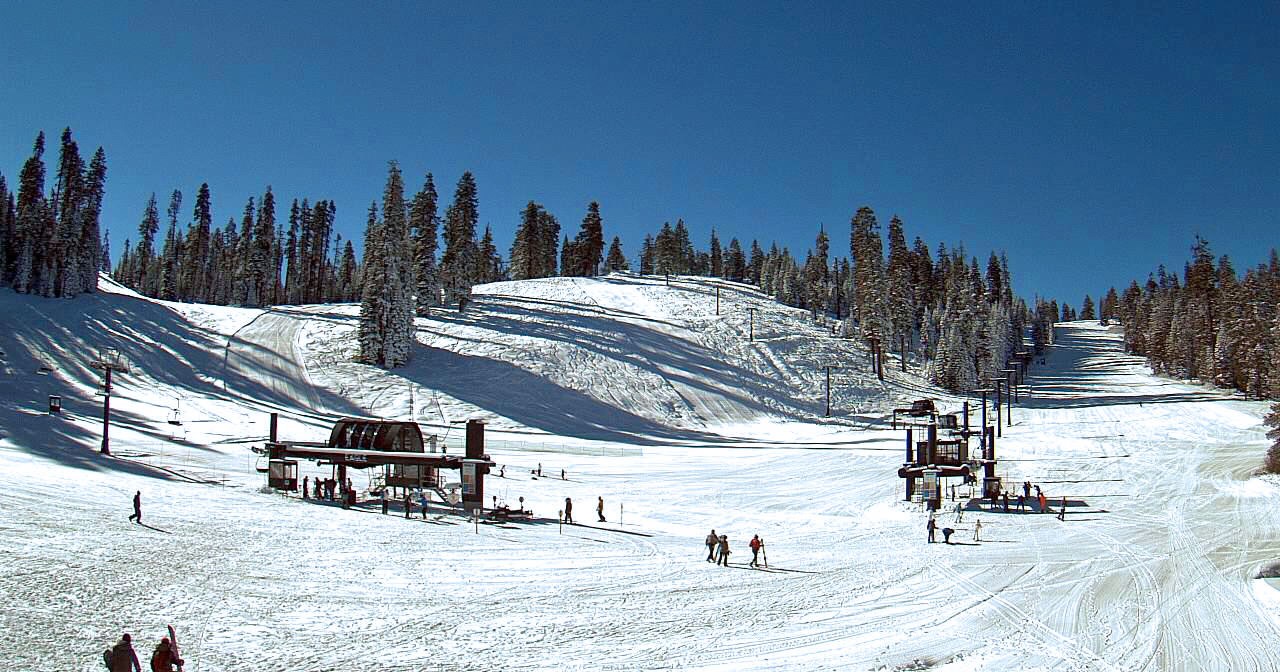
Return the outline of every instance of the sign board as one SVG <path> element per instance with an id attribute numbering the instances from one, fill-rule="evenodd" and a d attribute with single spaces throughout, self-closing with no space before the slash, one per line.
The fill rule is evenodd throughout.
<path id="1" fill-rule="evenodd" d="M 467 462 L 464 462 L 462 466 L 462 489 L 464 496 L 476 493 L 476 464 Z"/>
<path id="2" fill-rule="evenodd" d="M 925 470 L 923 473 L 922 486 L 921 491 L 923 500 L 928 501 L 939 499 L 939 472 L 936 470 Z"/>

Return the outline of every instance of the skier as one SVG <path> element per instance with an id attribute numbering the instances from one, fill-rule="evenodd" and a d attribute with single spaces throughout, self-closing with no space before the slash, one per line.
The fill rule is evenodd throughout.
<path id="1" fill-rule="evenodd" d="M 974 541 L 980 541 L 980 533 L 982 526 L 982 524 L 979 517 L 975 523 L 974 530 Z"/>
<path id="2" fill-rule="evenodd" d="M 141 672 L 140 662 L 135 651 L 132 646 L 130 633 L 124 633 L 118 643 L 104 654 L 105 661 L 110 672 Z"/>
<path id="3" fill-rule="evenodd" d="M 719 537 L 713 528 L 705 541 L 708 551 L 707 562 L 716 562 L 716 557 L 715 557 L 719 542 Z"/>
<path id="4" fill-rule="evenodd" d="M 1067 501 L 1065 495 L 1061 501 L 1061 507 L 1057 517 L 1061 521 L 1065 521 L 1065 517 Z"/>
<path id="5" fill-rule="evenodd" d="M 1004 512 L 1009 513 L 1009 496 L 1007 491 L 1002 492 L 1003 508 Z"/>
<path id="6" fill-rule="evenodd" d="M 384 490 L 381 495 L 381 513 L 385 516 L 388 512 L 388 500 L 386 491 Z"/>
<path id="7" fill-rule="evenodd" d="M 599 522 L 607 522 L 603 512 L 604 510 L 604 503 L 601 495 L 598 499 L 597 510 L 598 518 Z"/>
<path id="8" fill-rule="evenodd" d="M 1037 485 L 1036 487 L 1039 506 L 1041 513 L 1048 513 L 1047 502 L 1047 498 Z"/>
<path id="9" fill-rule="evenodd" d="M 762 544 L 762 542 L 758 535 L 753 535 L 753 538 L 749 544 L 749 546 L 753 553 L 753 557 L 749 565 L 753 567 L 758 567 L 758 557 Z"/>
<path id="10" fill-rule="evenodd" d="M 1023 486 L 1023 492 L 1024 496 L 1028 499 L 1030 498 L 1030 481 L 1024 481 Z"/>
<path id="11" fill-rule="evenodd" d="M 409 519 L 411 511 L 411 500 L 409 491 L 406 489 L 403 502 L 404 508 L 404 513 L 405 519 Z"/>
<path id="12" fill-rule="evenodd" d="M 957 502 L 955 506 L 955 522 L 959 523 L 962 521 L 963 509 L 961 502 Z"/>
<path id="13" fill-rule="evenodd" d="M 162 637 L 161 641 L 156 647 L 150 661 L 150 666 L 153 672 L 173 672 L 178 669 L 183 665 L 183 661 L 175 656 L 171 643 L 168 637 Z"/>
<path id="14" fill-rule="evenodd" d="M 565 501 L 564 512 L 564 522 L 567 524 L 573 524 L 572 509 L 572 501 L 570 497 L 566 497 Z"/>
<path id="15" fill-rule="evenodd" d="M 1024 495 L 1018 495 L 1017 500 L 1017 505 L 1019 512 L 1024 512 L 1025 499 Z"/>
<path id="16" fill-rule="evenodd" d="M 567 479 L 566 478 L 565 471 L 562 467 L 561 472 L 561 477 L 562 481 Z"/>
<path id="17" fill-rule="evenodd" d="M 308 494 L 309 478 L 308 476 L 304 476 L 302 491 L 302 498 L 307 500 Z"/>
<path id="18" fill-rule="evenodd" d="M 429 501 L 426 494 L 426 490 L 422 490 L 419 494 L 420 494 L 420 502 L 422 510 L 422 514 L 423 520 L 426 520 L 429 508 Z"/>
<path id="19" fill-rule="evenodd" d="M 129 520 L 141 524 L 141 508 L 140 491 L 137 491 L 133 499 L 133 505 L 134 513 L 129 518 Z"/>
<path id="20" fill-rule="evenodd" d="M 728 566 L 728 558 L 731 553 L 726 535 L 720 535 L 718 547 L 719 548 L 718 565 Z"/>
<path id="21" fill-rule="evenodd" d="M 937 527 L 935 519 L 931 516 L 930 516 L 927 522 L 928 543 L 935 543 L 935 531 Z"/>

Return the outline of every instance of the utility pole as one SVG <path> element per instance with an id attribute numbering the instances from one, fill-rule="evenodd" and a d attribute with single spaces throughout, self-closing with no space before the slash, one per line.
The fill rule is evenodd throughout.
<path id="1" fill-rule="evenodd" d="M 103 391 L 104 395 L 102 440 L 100 448 L 101 454 L 110 455 L 109 436 L 110 401 L 112 387 L 112 371 L 119 371 L 123 373 L 129 372 L 129 368 L 123 359 L 118 350 L 106 350 L 99 353 L 99 358 L 91 363 L 91 367 L 103 370 L 105 374 Z"/>

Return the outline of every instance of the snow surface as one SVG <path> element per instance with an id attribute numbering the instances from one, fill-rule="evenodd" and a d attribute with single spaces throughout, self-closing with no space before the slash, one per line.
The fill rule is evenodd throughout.
<path id="1" fill-rule="evenodd" d="M 326 305 L 264 311 L 158 302 L 103 281 L 103 293 L 58 302 L 0 292 L 0 308 L 10 317 L 0 335 L 0 464 L 9 481 L 0 512 L 0 651 L 13 669 L 100 669 L 100 651 L 129 630 L 145 655 L 171 622 L 191 670 L 657 669 L 1046 670 L 1264 670 L 1280 668 L 1280 594 L 1258 572 L 1280 560 L 1280 484 L 1253 476 L 1264 450 L 1263 404 L 1151 376 L 1138 359 L 1121 354 L 1119 331 L 1081 322 L 1065 324 L 997 445 L 1005 481 L 1039 483 L 1054 504 L 1068 497 L 1067 517 L 980 511 L 965 489 L 956 545 L 927 544 L 920 505 L 901 501 L 902 432 L 888 428 L 889 410 L 919 396 L 935 396 L 948 411 L 961 402 L 892 367 L 883 383 L 870 374 L 865 350 L 799 312 L 731 283 L 614 276 L 598 279 L 550 279 L 483 286 L 464 314 L 445 310 L 417 321 L 419 346 L 409 367 L 388 372 L 350 363 L 356 306 Z M 279 411 L 284 439 L 323 440 L 334 416 L 361 415 L 415 419 L 460 452 L 462 433 L 451 421 L 479 417 L 489 422 L 488 451 L 506 473 L 486 480 L 486 493 L 538 514 L 531 523 L 477 524 L 440 506 L 426 520 L 383 515 L 372 505 L 349 510 L 264 491 L 251 445 L 262 444 L 270 411 Z M 91 361 L 103 348 L 118 348 L 133 367 L 114 381 L 110 458 L 99 455 L 101 402 Z M 729 569 L 706 563 L 703 539 L 711 528 L 729 535 L 734 551 Z M 769 569 L 747 569 L 750 535 L 765 538 Z M 145 528 L 126 522 L 133 491 L 142 491 Z M 825 417 L 824 365 L 842 365 L 832 373 L 832 418 Z M 565 497 L 573 497 L 577 526 L 556 523 Z M 63 414 L 45 413 L 48 394 L 63 395 Z M 603 496 L 608 523 L 593 523 L 596 497 Z"/>

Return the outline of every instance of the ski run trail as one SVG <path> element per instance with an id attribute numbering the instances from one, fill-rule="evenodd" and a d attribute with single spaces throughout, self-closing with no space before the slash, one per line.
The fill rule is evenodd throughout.
<path id="1" fill-rule="evenodd" d="M 0 332 L 0 467 L 6 480 L 0 514 L 0 654 L 16 670 L 100 670 L 101 652 L 127 630 L 144 660 L 171 622 L 176 626 L 189 672 L 299 670 L 793 669 L 798 670 L 1280 670 L 1280 590 L 1258 573 L 1280 561 L 1280 480 L 1255 475 L 1265 450 L 1263 403 L 1151 375 L 1139 359 L 1122 354 L 1120 330 L 1082 321 L 1057 326 L 1057 340 L 1031 372 L 996 447 L 1006 487 L 1034 482 L 1066 516 L 986 510 L 961 486 L 962 520 L 940 515 L 957 544 L 927 543 L 921 504 L 903 501 L 904 432 L 890 429 L 890 411 L 919 397 L 935 397 L 944 412 L 958 411 L 963 399 L 936 391 L 889 356 L 885 382 L 875 379 L 861 344 L 832 336 L 831 326 L 730 282 L 617 275 L 595 279 L 548 279 L 481 286 L 464 313 L 444 309 L 417 320 L 417 346 L 409 366 L 389 372 L 352 363 L 357 305 L 326 305 L 257 310 L 160 302 L 140 297 L 104 278 L 100 293 L 59 302 L 0 292 L 7 325 Z M 534 510 L 531 522 L 477 523 L 439 503 L 425 520 L 363 503 L 351 510 L 266 490 L 259 456 L 270 412 L 281 413 L 281 438 L 322 442 L 336 416 L 414 419 L 455 453 L 462 449 L 461 419 L 484 419 L 489 456 L 502 467 L 486 478 L 486 498 Z M 100 455 L 102 402 L 92 361 L 104 348 L 120 349 L 132 370 L 114 376 L 110 457 Z M 711 529 L 728 536 L 733 552 L 728 568 L 707 563 L 704 539 Z M 751 535 L 765 539 L 768 569 L 749 569 Z M 128 523 L 133 492 L 142 491 L 143 525 Z M 557 522 L 566 497 L 573 498 L 577 526 Z M 329 477 L 329 468 L 303 462 L 302 475 Z M 832 417 L 825 417 L 825 375 L 831 370 Z M 46 413 L 49 394 L 63 396 L 62 414 Z M 368 488 L 372 474 L 355 470 L 355 487 Z M 607 522 L 595 522 L 596 498 L 603 497 Z"/>

